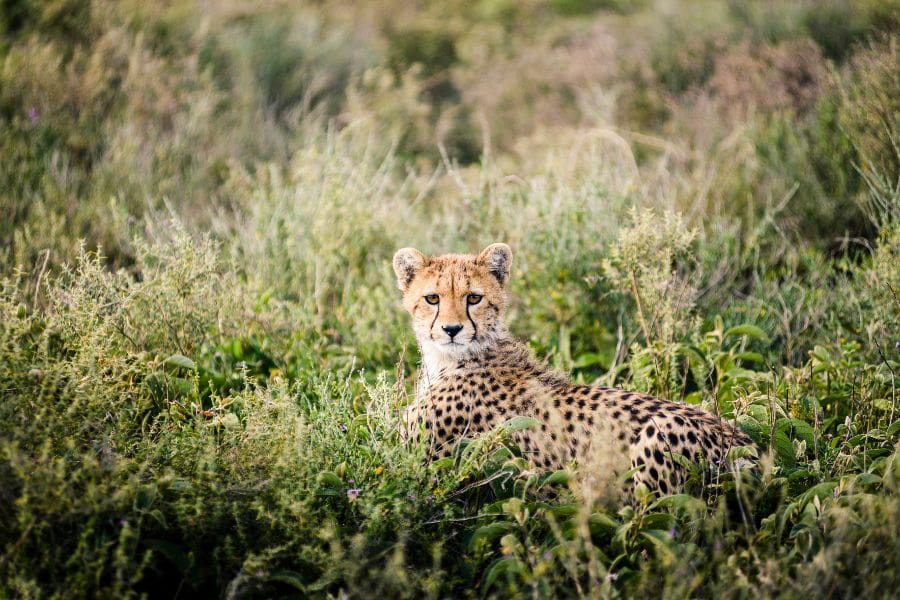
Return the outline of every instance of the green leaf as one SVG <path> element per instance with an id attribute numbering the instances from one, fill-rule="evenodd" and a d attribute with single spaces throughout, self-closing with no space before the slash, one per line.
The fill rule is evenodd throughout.
<path id="1" fill-rule="evenodd" d="M 345 485 L 344 483 L 334 472 L 324 471 L 317 476 L 317 485 L 321 488 L 342 489 Z"/>
<path id="2" fill-rule="evenodd" d="M 828 481 L 816 485 L 809 489 L 800 496 L 798 500 L 800 506 L 804 506 L 811 501 L 814 497 L 818 497 L 820 500 L 833 495 L 833 491 L 839 482 L 834 481 Z"/>
<path id="3" fill-rule="evenodd" d="M 651 508 L 669 508 L 690 513 L 704 513 L 707 509 L 707 505 L 703 500 L 687 494 L 674 494 L 660 499 L 653 504 Z"/>
<path id="4" fill-rule="evenodd" d="M 437 470 L 446 470 L 451 469 L 454 465 L 454 461 L 453 457 L 447 457 L 440 459 L 436 460 L 431 463 L 431 466 Z"/>
<path id="5" fill-rule="evenodd" d="M 501 521 L 488 524 L 478 528 L 473 532 L 469 542 L 469 548 L 473 550 L 477 548 L 479 543 L 483 543 L 487 544 L 499 538 L 513 529 L 513 523 L 505 521 Z"/>
<path id="6" fill-rule="evenodd" d="M 600 512 L 596 512 L 589 515 L 588 523 L 592 534 L 606 533 L 609 534 L 615 532 L 620 525 L 620 523 L 605 513 Z"/>
<path id="7" fill-rule="evenodd" d="M 675 555 L 672 548 L 673 542 L 667 532 L 658 530 L 641 531 L 643 537 L 651 542 L 651 546 L 655 550 L 657 558 L 661 561 L 664 566 L 671 564 L 675 560 Z"/>
<path id="8" fill-rule="evenodd" d="M 690 393 L 685 396 L 684 400 L 686 404 L 697 405 L 701 404 L 702 400 L 702 394 L 700 391 L 696 391 Z"/>
<path id="9" fill-rule="evenodd" d="M 635 474 L 642 471 L 647 465 L 639 465 L 632 468 L 618 476 L 617 481 L 619 483 L 624 483 L 630 481 Z"/>
<path id="10" fill-rule="evenodd" d="M 706 361 L 706 356 L 705 352 L 695 345 L 680 344 L 679 349 L 683 355 L 702 364 Z"/>
<path id="11" fill-rule="evenodd" d="M 802 481 L 802 480 L 813 477 L 815 473 L 813 473 L 807 469 L 798 469 L 789 473 L 786 478 L 788 482 Z"/>
<path id="12" fill-rule="evenodd" d="M 541 487 L 549 485 L 564 485 L 569 483 L 572 478 L 569 472 L 562 470 L 558 470 L 551 473 L 543 478 L 540 483 Z"/>
<path id="13" fill-rule="evenodd" d="M 756 339 L 766 343 L 769 341 L 769 337 L 764 330 L 754 325 L 748 324 L 741 324 L 728 329 L 724 334 L 724 339 L 733 336 L 744 336 L 752 339 Z"/>
<path id="14" fill-rule="evenodd" d="M 736 366 L 728 369 L 724 373 L 724 377 L 730 380 L 752 379 L 759 374 L 755 371 Z"/>
<path id="15" fill-rule="evenodd" d="M 777 458 L 787 466 L 792 467 L 796 465 L 796 461 L 794 453 L 793 445 L 784 431 L 779 429 L 775 433 L 772 443 L 774 447 Z"/>
<path id="16" fill-rule="evenodd" d="M 509 432 L 514 432 L 538 426 L 541 423 L 537 419 L 525 416 L 515 416 L 502 424 L 503 429 Z"/>
<path id="17" fill-rule="evenodd" d="M 761 364 L 765 362 L 764 358 L 761 354 L 754 352 L 748 352 L 742 352 L 735 354 L 733 358 L 736 360 L 742 360 L 756 363 Z"/>
<path id="18" fill-rule="evenodd" d="M 350 422 L 348 426 L 348 432 L 349 434 L 358 436 L 365 441 L 369 436 L 369 428 L 368 415 L 364 414 L 358 414 Z"/>
<path id="19" fill-rule="evenodd" d="M 138 489 L 133 502 L 133 507 L 137 510 L 141 510 L 150 508 L 156 499 L 158 494 L 158 490 L 157 485 L 152 484 L 142 486 Z"/>
<path id="20" fill-rule="evenodd" d="M 578 505 L 574 503 L 567 503 L 554 506 L 548 511 L 556 517 L 561 517 L 565 518 L 570 517 L 578 513 Z"/>
<path id="21" fill-rule="evenodd" d="M 167 378 L 167 382 L 171 391 L 175 392 L 178 396 L 187 397 L 191 395 L 194 390 L 193 383 L 191 380 L 185 378 L 172 376 Z"/>
<path id="22" fill-rule="evenodd" d="M 268 578 L 269 581 L 284 583 L 300 591 L 306 591 L 306 587 L 303 582 L 302 575 L 294 571 L 284 569 L 273 572 Z"/>
<path id="23" fill-rule="evenodd" d="M 759 458 L 758 452 L 756 448 L 752 446 L 737 446 L 728 449 L 726 456 L 726 463 L 731 464 L 740 459 L 753 458 Z"/>
<path id="24" fill-rule="evenodd" d="M 886 437 L 891 440 L 900 430 L 900 418 L 891 424 L 888 428 L 886 432 Z"/>
<path id="25" fill-rule="evenodd" d="M 861 473 L 855 477 L 852 484 L 854 488 L 857 486 L 864 487 L 881 484 L 882 478 L 872 473 Z"/>
<path id="26" fill-rule="evenodd" d="M 167 367 L 181 368 L 189 370 L 193 370 L 196 369 L 196 364 L 189 358 L 180 354 L 173 354 L 164 360 L 162 364 Z"/>
<path id="27" fill-rule="evenodd" d="M 872 400 L 873 405 L 878 409 L 887 412 L 892 408 L 893 402 L 886 398 L 877 398 Z"/>
<path id="28" fill-rule="evenodd" d="M 653 530 L 657 530 L 668 531 L 674 526 L 675 522 L 674 516 L 668 513 L 651 513 L 642 519 L 641 528 L 642 531 Z"/>
<path id="29" fill-rule="evenodd" d="M 498 577 L 505 574 L 509 575 L 514 574 L 520 574 L 524 572 L 523 564 L 516 558 L 501 558 L 494 562 L 488 570 L 485 576 L 484 585 L 485 592 L 492 587 Z"/>
<path id="30" fill-rule="evenodd" d="M 809 448 L 812 448 L 814 441 L 814 432 L 811 426 L 807 423 L 799 419 L 791 418 L 781 418 L 776 423 L 776 428 L 790 437 L 797 438 L 804 440 Z"/>
<path id="31" fill-rule="evenodd" d="M 588 352 L 582 354 L 574 361 L 573 366 L 575 368 L 584 368 L 596 365 L 603 365 L 603 354 Z"/>
<path id="32" fill-rule="evenodd" d="M 738 428 L 749 436 L 758 444 L 763 438 L 763 434 L 765 431 L 765 426 L 755 418 L 749 415 L 743 415 L 738 418 Z"/>

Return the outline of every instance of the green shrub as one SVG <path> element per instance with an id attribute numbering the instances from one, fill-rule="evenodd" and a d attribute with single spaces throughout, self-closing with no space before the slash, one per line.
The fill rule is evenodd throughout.
<path id="1" fill-rule="evenodd" d="M 825 2 L 812 3 L 804 16 L 804 24 L 809 34 L 821 47 L 825 55 L 834 60 L 841 61 L 851 55 L 855 45 L 861 43 L 869 36 L 878 32 L 896 31 L 900 21 L 900 5 L 894 0 L 881 1 L 863 0 L 829 0 Z"/>
<path id="2" fill-rule="evenodd" d="M 900 312 L 896 45 L 888 2 L 824 7 L 675 2 L 668 13 L 637 3 L 567 4 L 489 2 L 369 6 L 246 4 L 138 3 L 6 2 L 0 18 L 0 526 L 0 597 L 189 596 L 268 597 L 630 597 L 883 596 L 896 588 L 900 427 L 895 376 L 900 365 Z M 462 440 L 451 458 L 429 463 L 423 445 L 400 440 L 396 424 L 414 386 L 418 357 L 390 267 L 392 252 L 410 244 L 430 254 L 477 250 L 494 241 L 510 242 L 514 252 L 509 325 L 539 356 L 583 381 L 643 390 L 702 406 L 743 427 L 763 452 L 757 469 L 693 468 L 684 493 L 660 497 L 641 486 L 626 500 L 597 464 L 547 474 L 530 469 L 509 434 L 534 422 L 515 418 L 476 440 Z M 819 50 L 805 36 L 811 31 L 818 44 L 842 55 L 829 84 Z M 737 448 L 726 461 L 738 464 L 754 450 Z"/>

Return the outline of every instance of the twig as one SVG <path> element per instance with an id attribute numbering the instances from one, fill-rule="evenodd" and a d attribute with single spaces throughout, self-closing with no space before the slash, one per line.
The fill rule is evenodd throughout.
<path id="1" fill-rule="evenodd" d="M 648 326 L 645 317 L 640 296 L 637 285 L 636 279 L 633 270 L 629 270 L 629 278 L 632 290 L 635 300 L 640 324 L 646 340 L 648 344 L 651 342 L 651 338 Z"/>
<path id="2" fill-rule="evenodd" d="M 18 548 L 22 545 L 32 529 L 35 521 L 33 519 L 10 549 L 9 552 L 0 557 L 0 567 L 3 567 L 8 559 L 15 553 Z"/>
<path id="3" fill-rule="evenodd" d="M 38 275 L 35 283 L 35 287 L 33 299 L 33 307 L 37 308 L 40 289 L 41 281 L 45 273 L 50 253 L 50 249 L 43 249 L 44 258 L 43 263 L 40 270 L 38 271 Z"/>

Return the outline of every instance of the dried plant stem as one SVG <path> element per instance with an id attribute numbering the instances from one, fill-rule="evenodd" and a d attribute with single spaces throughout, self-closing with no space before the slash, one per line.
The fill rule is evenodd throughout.
<path id="1" fill-rule="evenodd" d="M 636 303 L 637 312 L 641 328 L 648 344 L 650 343 L 651 339 L 649 328 L 645 316 L 640 295 L 638 289 L 636 279 L 633 270 L 629 270 L 629 278 L 632 290 L 632 293 L 635 299 Z"/>

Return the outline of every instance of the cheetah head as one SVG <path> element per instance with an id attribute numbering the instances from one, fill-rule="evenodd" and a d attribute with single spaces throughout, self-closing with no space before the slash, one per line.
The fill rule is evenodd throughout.
<path id="1" fill-rule="evenodd" d="M 403 298 L 403 305 L 412 315 L 415 334 L 426 361 L 433 360 L 441 361 L 458 359 L 481 349 L 506 330 L 503 320 L 506 304 L 506 288 L 509 280 L 512 255 L 509 245 L 496 243 L 489 246 L 476 256 L 453 254 L 429 257 L 413 248 L 402 248 L 393 257 L 393 266 Z"/>

